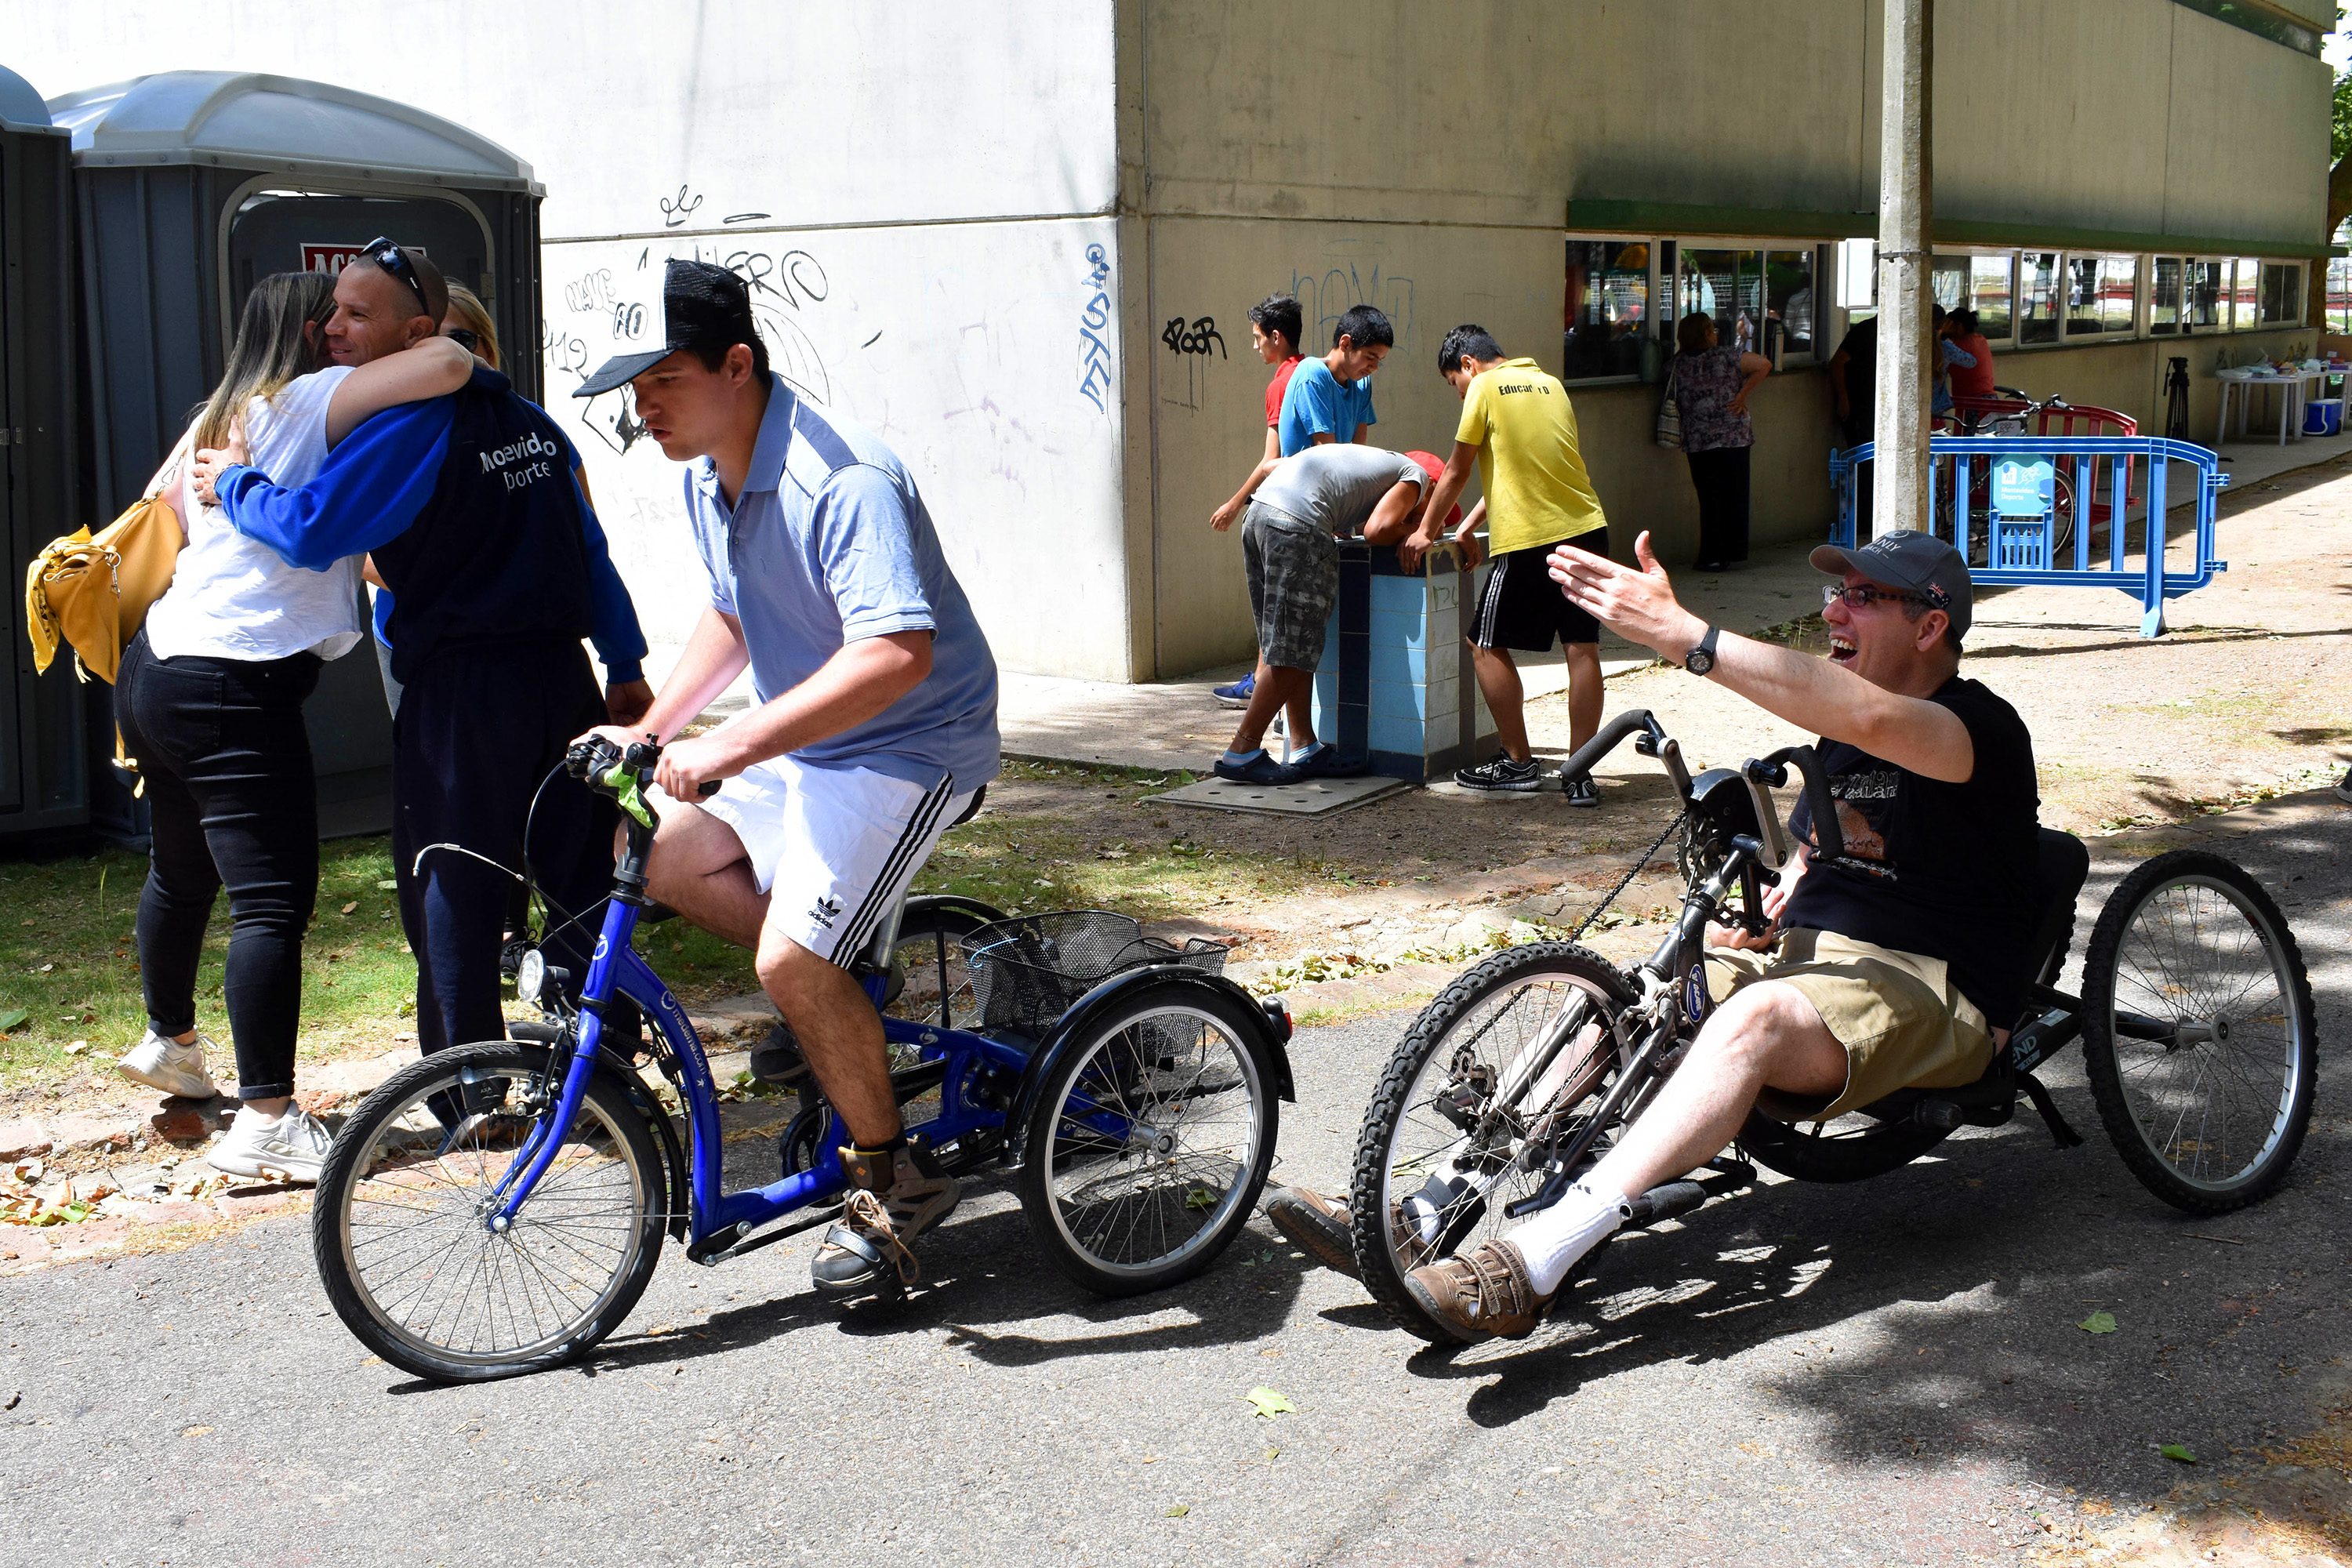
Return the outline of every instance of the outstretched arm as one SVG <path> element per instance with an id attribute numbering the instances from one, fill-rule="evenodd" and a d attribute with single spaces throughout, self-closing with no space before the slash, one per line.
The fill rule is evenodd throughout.
<path id="1" fill-rule="evenodd" d="M 1211 525 L 1213 531 L 1225 531 L 1241 514 L 1250 499 L 1283 459 L 1277 452 L 1265 458 L 1254 470 L 1234 496 L 1212 514 Z M 1270 432 L 1269 446 L 1274 441 Z"/>
<path id="2" fill-rule="evenodd" d="M 1960 718 L 1940 704 L 1886 689 L 1822 659 L 1727 632 L 1720 633 L 1710 679 L 1795 725 L 1848 743 L 1907 771 L 1946 782 L 1965 783 L 1974 773 L 1973 742 Z M 1653 553 L 1647 530 L 1635 541 L 1640 567 L 1624 566 L 1589 552 L 1562 547 L 1551 552 L 1549 569 L 1569 599 L 1622 636 L 1678 664 L 1702 640 L 1708 624 L 1676 603 L 1666 574 Z"/>

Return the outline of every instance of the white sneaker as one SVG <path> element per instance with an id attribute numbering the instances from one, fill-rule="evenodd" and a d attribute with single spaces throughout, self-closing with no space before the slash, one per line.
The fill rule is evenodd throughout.
<path id="1" fill-rule="evenodd" d="M 205 1064 L 205 1049 L 214 1044 L 201 1035 L 184 1047 L 150 1028 L 139 1045 L 119 1060 L 118 1070 L 125 1079 L 162 1090 L 164 1094 L 196 1099 L 211 1099 L 219 1092 Z"/>
<path id="2" fill-rule="evenodd" d="M 206 1163 L 223 1173 L 257 1177 L 268 1176 L 289 1183 L 316 1184 L 332 1139 L 322 1125 L 295 1104 L 278 1120 L 263 1120 L 250 1110 L 240 1110 L 225 1137 L 205 1157 Z"/>

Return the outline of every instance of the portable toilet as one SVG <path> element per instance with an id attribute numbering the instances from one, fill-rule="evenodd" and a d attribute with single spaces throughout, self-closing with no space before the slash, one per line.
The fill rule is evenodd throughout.
<path id="1" fill-rule="evenodd" d="M 378 235 L 425 250 L 448 278 L 481 296 L 498 328 L 505 371 L 524 396 L 539 398 L 541 322 L 539 209 L 543 191 L 525 162 L 465 128 L 400 103 L 321 83 L 263 74 L 180 70 L 76 92 L 48 100 L 49 118 L 70 132 L 79 217 L 95 517 L 109 518 L 137 495 L 221 374 L 244 297 L 261 276 L 300 268 L 332 272 Z M 390 825 L 390 723 L 376 661 L 364 647 L 329 665 L 306 710 L 319 775 L 322 835 L 382 831 Z M 142 833 L 134 804 L 110 771 L 94 792 L 93 818 L 111 832 Z"/>
<path id="2" fill-rule="evenodd" d="M 21 77 L 0 68 L 0 542 L 5 542 L 6 577 L 0 584 L 0 621 L 6 626 L 7 652 L 0 668 L 0 839 L 79 827 L 89 821 L 89 763 L 84 719 L 87 696 L 68 658 L 37 677 L 25 623 L 24 584 L 32 557 L 51 540 L 86 521 L 76 451 L 78 427 L 73 317 L 74 232 L 68 135 L 55 126 L 39 95 Z"/>

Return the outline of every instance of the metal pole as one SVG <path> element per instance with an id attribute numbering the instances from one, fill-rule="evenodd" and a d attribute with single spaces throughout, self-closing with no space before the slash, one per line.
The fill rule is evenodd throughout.
<path id="1" fill-rule="evenodd" d="M 1880 318 L 1874 418 L 1875 532 L 1906 530 L 1932 531 L 1929 353 L 1939 351 L 1930 340 L 1932 176 L 1932 41 L 1934 0 L 1885 0 L 1880 170 L 1879 279 Z"/>

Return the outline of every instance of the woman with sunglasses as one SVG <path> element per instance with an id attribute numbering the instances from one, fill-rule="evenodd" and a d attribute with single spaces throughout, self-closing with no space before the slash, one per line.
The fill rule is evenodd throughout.
<path id="1" fill-rule="evenodd" d="M 213 904 L 226 882 L 234 917 L 222 994 L 235 1046 L 240 1112 L 208 1162 L 227 1173 L 314 1181 L 328 1142 L 323 1129 L 292 1102 L 302 939 L 315 903 L 319 870 L 316 786 L 303 708 L 325 661 L 349 651 L 365 637 L 356 557 L 315 573 L 290 566 L 190 494 L 184 469 L 165 489 L 187 536 L 172 584 L 123 658 L 115 697 L 127 750 L 137 758 L 152 815 L 152 854 L 136 924 L 149 1025 L 143 1038 L 119 1062 L 122 1076 L 168 1093 L 203 1099 L 216 1093 L 194 1013 L 194 981 Z M 331 448 L 369 416 L 393 405 L 451 393 L 473 372 L 472 355 L 436 337 L 359 367 L 324 363 L 334 280 L 308 271 L 266 277 L 247 299 L 223 379 L 196 414 L 188 449 L 222 446 L 238 426 L 249 448 L 278 473 L 315 474 Z"/>

